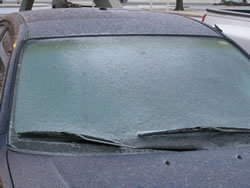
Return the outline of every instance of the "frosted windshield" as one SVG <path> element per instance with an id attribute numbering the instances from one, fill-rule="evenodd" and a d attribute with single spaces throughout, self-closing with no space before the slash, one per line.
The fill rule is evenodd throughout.
<path id="1" fill-rule="evenodd" d="M 64 39 L 34 40 L 26 44 L 23 54 L 20 59 L 16 84 L 16 92 L 13 105 L 12 122 L 16 132 L 33 131 L 69 131 L 98 136 L 111 139 L 128 139 L 136 137 L 136 133 L 140 131 L 170 129 L 198 126 L 209 126 L 250 127 L 250 73 L 249 60 L 230 44 L 221 39 L 185 37 L 141 36 L 126 36 L 121 37 L 88 37 Z"/>

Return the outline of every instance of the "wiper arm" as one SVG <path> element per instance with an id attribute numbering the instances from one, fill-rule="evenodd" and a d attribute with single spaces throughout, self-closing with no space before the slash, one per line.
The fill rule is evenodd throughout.
<path id="1" fill-rule="evenodd" d="M 30 131 L 26 132 L 22 132 L 18 133 L 18 136 L 24 138 L 45 138 L 49 137 L 50 138 L 54 138 L 69 139 L 75 141 L 83 141 L 91 143 L 107 145 L 116 147 L 120 147 L 135 148 L 132 146 L 124 145 L 120 143 L 110 140 L 93 136 L 75 133 L 70 132 L 66 132 L 48 131 Z"/>
<path id="2" fill-rule="evenodd" d="M 204 132 L 213 132 L 230 133 L 250 133 L 250 129 L 246 128 L 242 128 L 226 127 L 206 127 L 198 126 L 200 127 L 186 128 L 177 129 L 169 130 L 164 130 L 148 131 L 138 132 L 137 135 L 139 137 L 148 136 L 161 135 L 174 134 L 187 133 Z"/>
<path id="3" fill-rule="evenodd" d="M 201 147 L 199 147 L 191 145 L 184 145 L 170 146 L 166 146 L 162 145 L 164 146 L 147 146 L 137 147 L 137 149 L 147 149 L 160 150 L 173 151 L 182 152 L 187 151 L 191 151 L 204 150 L 206 150 Z"/>

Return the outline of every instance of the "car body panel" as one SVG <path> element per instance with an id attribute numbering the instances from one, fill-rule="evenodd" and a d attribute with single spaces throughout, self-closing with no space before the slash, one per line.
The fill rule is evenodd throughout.
<path id="1" fill-rule="evenodd" d="M 15 186 L 24 187 L 85 187 L 83 186 L 93 187 L 183 187 L 248 187 L 250 183 L 250 169 L 248 168 L 250 165 L 250 148 L 248 146 L 240 148 L 223 148 L 211 151 L 204 150 L 189 152 L 158 152 L 131 154 L 118 154 L 114 155 L 110 154 L 73 156 L 53 155 L 46 155 L 28 154 L 10 151 L 9 156 L 10 166 Z"/>
<path id="2" fill-rule="evenodd" d="M 0 187 L 3 186 L 3 188 L 8 188 L 12 187 L 11 177 L 10 175 L 7 156 L 8 156 L 8 150 L 6 145 L 7 135 L 8 134 L 0 134 Z"/>
<path id="3" fill-rule="evenodd" d="M 250 54 L 250 26 L 242 26 L 236 25 L 238 26 L 233 25 L 223 24 L 216 24 L 223 32 L 224 33 L 229 37 L 235 41 L 244 49 Z"/>
<path id="4" fill-rule="evenodd" d="M 224 9 L 221 10 L 217 9 L 207 9 L 206 17 L 205 15 L 204 18 L 204 22 L 212 26 L 218 26 L 220 30 L 221 29 L 223 33 L 232 39 L 237 43 L 250 54 L 250 13 L 246 13 L 246 12 L 250 12 L 250 9 L 242 9 L 244 10 L 238 9 L 228 9 L 230 10 Z"/>
<path id="5" fill-rule="evenodd" d="M 26 23 L 28 30 L 28 38 L 57 37 L 61 36 L 84 35 L 88 35 L 95 34 L 93 35 L 106 34 L 160 34 L 189 35 L 220 36 L 216 31 L 210 29 L 196 21 L 177 15 L 162 13 L 154 13 L 147 11 L 119 10 L 107 9 L 107 10 L 87 8 L 77 10 L 71 9 L 46 10 L 46 14 L 42 11 L 24 12 L 20 13 Z"/>

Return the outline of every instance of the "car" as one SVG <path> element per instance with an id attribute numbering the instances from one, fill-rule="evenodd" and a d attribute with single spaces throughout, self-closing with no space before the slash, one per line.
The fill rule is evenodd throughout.
<path id="1" fill-rule="evenodd" d="M 202 21 L 212 26 L 216 26 L 222 33 L 226 35 L 232 39 L 236 42 L 250 54 L 250 9 L 248 8 L 242 9 L 236 8 L 232 8 L 234 9 L 208 9 L 207 8 L 206 13 L 203 17 Z"/>
<path id="2" fill-rule="evenodd" d="M 126 4 L 128 1 L 129 0 L 120 0 L 121 3 Z"/>
<path id="3" fill-rule="evenodd" d="M 203 23 L 179 15 L 146 11 L 97 8 L 63 9 L 26 11 L 8 15 L 0 20 L 0 49 L 2 77 L 2 91 L 0 121 L 0 175 L 1 187 L 54 187 L 212 187 L 248 187 L 250 183 L 250 86 L 250 67 L 248 53 L 233 41 L 223 35 L 217 30 Z"/>

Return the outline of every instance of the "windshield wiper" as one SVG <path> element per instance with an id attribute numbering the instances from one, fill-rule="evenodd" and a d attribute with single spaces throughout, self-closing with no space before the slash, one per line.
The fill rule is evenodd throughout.
<path id="1" fill-rule="evenodd" d="M 246 128 L 242 128 L 226 127 L 209 127 L 197 126 L 199 127 L 185 128 L 169 130 L 164 130 L 148 131 L 138 132 L 137 135 L 139 137 L 149 136 L 160 135 L 174 134 L 187 133 L 204 132 L 212 132 L 229 133 L 250 133 L 250 129 Z"/>
<path id="2" fill-rule="evenodd" d="M 190 151 L 205 150 L 204 148 L 195 146 L 193 145 L 184 145 L 168 146 L 170 145 L 164 146 L 164 145 L 162 146 L 147 146 L 137 147 L 137 149 L 145 149 L 160 150 L 175 151 L 179 152 Z"/>
<path id="3" fill-rule="evenodd" d="M 132 146 L 124 145 L 120 143 L 110 140 L 93 136 L 75 133 L 70 132 L 66 132 L 48 131 L 29 131 L 27 132 L 22 132 L 18 133 L 18 136 L 22 138 L 53 138 L 64 139 L 76 142 L 83 141 L 96 144 L 108 145 L 109 146 L 120 147 L 135 148 Z"/>
<path id="4" fill-rule="evenodd" d="M 38 139 L 36 138 L 42 139 L 53 138 L 61 139 L 69 141 L 78 142 L 82 141 L 96 144 L 100 144 L 117 147 L 123 147 L 133 149 L 147 149 L 158 150 L 177 151 L 191 151 L 198 150 L 202 149 L 194 146 L 141 146 L 139 147 L 127 145 L 122 144 L 114 141 L 101 138 L 82 134 L 67 132 L 47 131 L 29 131 L 27 132 L 22 132 L 18 133 L 18 137 L 23 138 L 33 138 Z"/>

